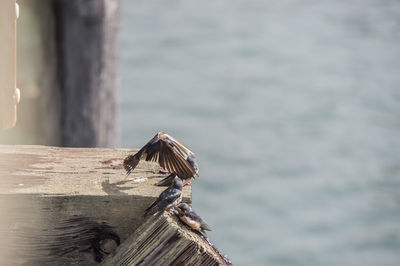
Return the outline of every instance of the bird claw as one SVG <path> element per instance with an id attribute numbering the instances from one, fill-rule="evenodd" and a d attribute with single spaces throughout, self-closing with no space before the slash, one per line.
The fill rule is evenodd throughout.
<path id="1" fill-rule="evenodd" d="M 170 214 L 174 215 L 178 215 L 179 214 L 177 210 L 175 208 L 171 208 L 169 211 Z"/>

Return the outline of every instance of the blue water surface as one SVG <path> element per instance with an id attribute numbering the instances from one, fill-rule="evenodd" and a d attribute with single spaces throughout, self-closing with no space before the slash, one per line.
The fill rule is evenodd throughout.
<path id="1" fill-rule="evenodd" d="M 193 182 L 193 207 L 214 229 L 209 235 L 211 241 L 237 265 L 342 265 L 379 266 L 400 265 L 400 2 L 375 0 L 335 1 L 289 0 L 276 1 L 238 0 L 195 1 L 191 0 L 123 0 L 122 4 L 121 101 L 122 147 L 140 147 L 159 131 L 164 131 L 182 141 L 196 153 L 200 167 L 200 177 Z"/>

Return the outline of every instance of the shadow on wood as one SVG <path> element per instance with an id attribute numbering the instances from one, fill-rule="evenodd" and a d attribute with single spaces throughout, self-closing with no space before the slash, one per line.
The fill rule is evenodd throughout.
<path id="1" fill-rule="evenodd" d="M 166 188 L 153 185 L 163 177 L 156 163 L 142 162 L 128 178 L 121 166 L 123 158 L 136 150 L 88 148 L 65 148 L 41 146 L 0 146 L 0 211 L 3 215 L 0 219 L 0 257 L 3 266 L 6 258 L 11 262 L 5 265 L 72 265 L 92 265 L 96 256 L 95 252 L 96 241 L 101 242 L 99 247 L 104 248 L 105 236 L 110 236 L 113 244 L 118 237 L 122 243 L 144 222 L 143 212 L 158 196 Z M 183 200 L 191 203 L 191 186 L 186 186 L 183 191 Z"/>

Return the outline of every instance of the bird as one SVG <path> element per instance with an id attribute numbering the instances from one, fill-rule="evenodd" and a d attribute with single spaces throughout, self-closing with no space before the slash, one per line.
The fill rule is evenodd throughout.
<path id="1" fill-rule="evenodd" d="M 167 170 L 170 174 L 155 185 L 161 186 L 170 186 L 176 175 L 183 180 L 184 185 L 189 184 L 194 177 L 198 175 L 199 168 L 196 159 L 195 155 L 191 150 L 174 138 L 163 132 L 159 132 L 135 154 L 127 156 L 124 160 L 123 164 L 128 176 L 136 167 L 140 160 L 153 161 L 157 162 L 163 168 Z"/>
<path id="2" fill-rule="evenodd" d="M 169 211 L 180 203 L 182 199 L 182 191 L 183 183 L 181 179 L 175 175 L 174 179 L 173 184 L 161 193 L 157 199 L 152 204 L 152 205 L 145 210 L 144 217 L 151 216 L 149 215 L 154 215 L 165 210 Z"/>
<path id="3" fill-rule="evenodd" d="M 212 228 L 187 204 L 185 203 L 181 203 L 175 208 L 177 215 L 181 221 L 187 225 L 192 229 L 201 233 L 205 236 L 207 236 L 205 230 L 210 231 L 212 231 Z"/>

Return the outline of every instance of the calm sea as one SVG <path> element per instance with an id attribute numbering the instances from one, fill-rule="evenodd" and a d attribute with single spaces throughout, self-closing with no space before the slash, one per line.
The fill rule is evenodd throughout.
<path id="1" fill-rule="evenodd" d="M 215 229 L 209 235 L 211 241 L 237 265 L 342 265 L 379 266 L 400 265 L 400 1 L 379 0 L 329 1 L 301 0 L 259 1 L 127 0 L 122 4 L 121 101 L 122 147 L 140 147 L 159 131 L 165 131 L 185 143 L 197 154 L 201 176 L 193 182 L 193 208 Z"/>

